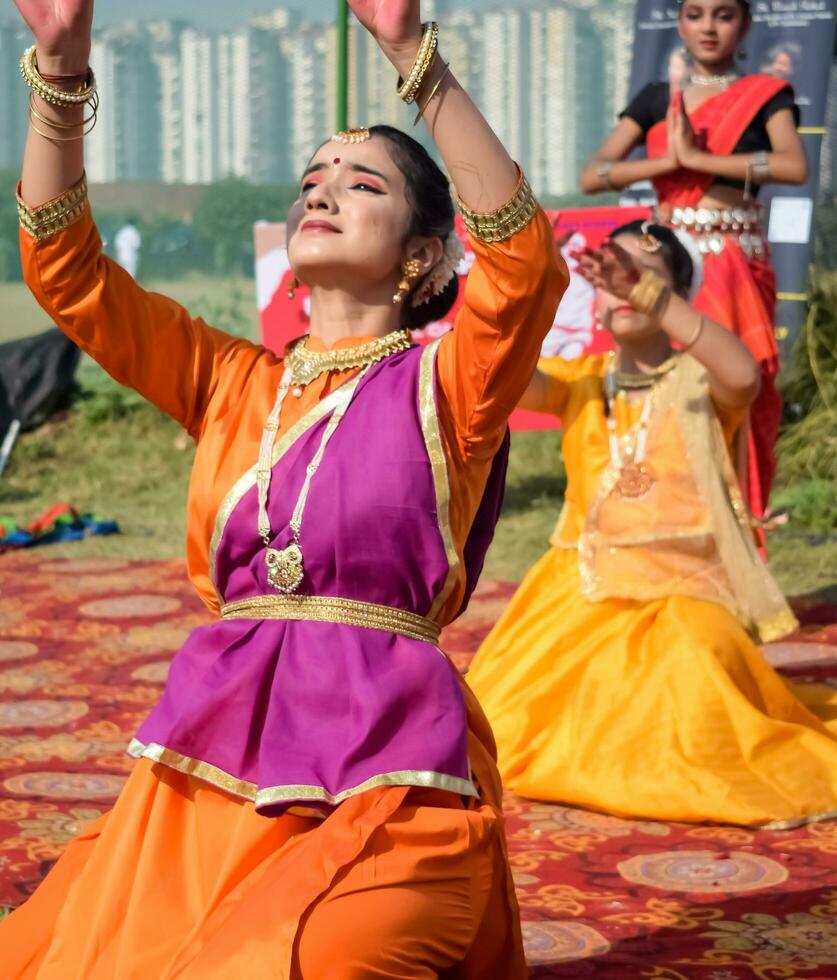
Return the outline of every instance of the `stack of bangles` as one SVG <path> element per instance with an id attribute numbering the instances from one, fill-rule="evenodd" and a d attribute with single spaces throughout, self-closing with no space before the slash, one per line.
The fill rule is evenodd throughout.
<path id="1" fill-rule="evenodd" d="M 421 43 L 413 65 L 405 80 L 399 77 L 397 90 L 399 98 L 408 105 L 416 103 L 417 97 L 437 60 L 438 52 L 439 27 L 437 22 L 433 21 L 424 24 Z M 450 70 L 449 64 L 445 63 L 443 70 L 414 120 L 414 125 L 418 124 L 430 104 L 438 93 L 442 83 Z"/>
<path id="2" fill-rule="evenodd" d="M 649 270 L 641 275 L 628 297 L 628 302 L 634 309 L 656 320 L 660 319 L 668 304 L 671 294 L 671 290 L 662 278 L 656 272 Z M 688 341 L 682 344 L 681 351 L 685 352 L 693 348 L 702 335 L 705 325 L 705 317 L 701 314 L 697 325 L 693 334 Z"/>
<path id="3" fill-rule="evenodd" d="M 80 140 L 91 132 L 96 125 L 99 102 L 95 76 L 90 68 L 84 75 L 62 76 L 43 75 L 38 67 L 35 46 L 24 51 L 20 64 L 21 74 L 31 90 L 29 98 L 29 115 L 32 129 L 46 139 L 57 142 L 70 142 Z M 86 107 L 90 112 L 75 122 L 65 122 L 46 116 L 38 107 L 36 96 L 57 109 L 77 109 Z M 40 128 L 39 124 L 49 128 L 50 132 Z"/>

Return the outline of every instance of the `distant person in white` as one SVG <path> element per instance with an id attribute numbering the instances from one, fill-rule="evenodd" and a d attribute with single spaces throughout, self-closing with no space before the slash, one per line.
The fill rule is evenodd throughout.
<path id="1" fill-rule="evenodd" d="M 117 262 L 136 280 L 137 276 L 142 238 L 140 231 L 133 223 L 127 223 L 121 227 L 115 236 L 114 241 Z"/>

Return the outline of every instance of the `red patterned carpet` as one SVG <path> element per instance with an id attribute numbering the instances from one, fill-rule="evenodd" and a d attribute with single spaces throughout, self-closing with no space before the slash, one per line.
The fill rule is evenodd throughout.
<path id="1" fill-rule="evenodd" d="M 523 917 L 531 977 L 684 980 L 817 980 L 837 976 L 837 820 L 789 832 L 754 832 L 732 828 L 632 822 L 592 813 L 508 798 L 508 835 Z M 191 629 L 207 620 L 178 563 L 123 563 L 88 560 L 55 560 L 41 554 L 3 557 L 0 621 L 0 906 L 18 906 L 33 891 L 71 836 L 112 804 L 132 763 L 122 752 L 129 738 L 160 693 L 169 660 Z M 799 635 L 768 650 L 769 659 L 794 676 L 837 684 L 837 608 L 810 604 L 798 610 L 805 625 Z M 512 586 L 489 583 L 482 587 L 467 617 L 446 634 L 445 647 L 463 668 L 511 594 Z"/>

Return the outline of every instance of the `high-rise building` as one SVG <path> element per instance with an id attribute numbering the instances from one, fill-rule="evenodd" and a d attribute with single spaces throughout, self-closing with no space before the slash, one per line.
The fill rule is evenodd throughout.
<path id="1" fill-rule="evenodd" d="M 275 15 L 260 19 L 234 33 L 218 37 L 218 57 L 219 167 L 221 174 L 248 178 L 258 183 L 274 183 L 286 180 L 291 168 L 291 155 L 287 138 L 290 113 L 289 78 L 288 61 L 281 48 L 281 35 L 287 31 L 290 15 L 279 10 Z"/>
<path id="2" fill-rule="evenodd" d="M 87 141 L 87 168 L 91 181 L 142 180 L 202 184 L 233 174 L 260 183 L 294 183 L 314 150 L 336 127 L 336 31 L 333 23 L 306 22 L 304 12 L 279 8 L 232 31 L 213 36 L 198 25 L 172 21 L 117 25 L 95 34 L 92 60 L 101 88 L 100 122 Z M 442 53 L 540 194 L 557 195 L 576 190 L 580 169 L 607 132 L 628 97 L 634 0 L 537 0 L 463 8 L 453 0 L 437 0 L 422 10 L 442 23 Z M 393 70 L 367 32 L 355 24 L 350 33 L 350 125 L 386 122 L 403 128 L 430 147 L 426 126 L 412 127 L 417 107 L 405 107 L 398 98 Z M 19 164 L 26 127 L 26 90 L 14 76 L 25 33 L 15 25 L 0 28 L 0 80 L 13 95 L 0 103 L 0 167 Z"/>
<path id="3" fill-rule="evenodd" d="M 285 182 L 296 182 L 311 156 L 325 137 L 336 129 L 335 88 L 336 32 L 333 25 L 302 25 L 297 29 L 280 36 L 280 48 L 287 61 L 288 127 L 283 135 L 290 158 L 290 170 L 285 176 Z"/>
<path id="4" fill-rule="evenodd" d="M 31 42 L 31 38 L 18 24 L 0 24 L 0 92 L 4 93 L 0 101 L 0 169 L 18 169 L 21 163 L 28 121 L 27 106 L 27 90 L 21 79 L 18 66 L 23 51 Z"/>
<path id="5" fill-rule="evenodd" d="M 181 33 L 180 43 L 181 71 L 182 126 L 183 140 L 181 182 L 191 184 L 210 183 L 220 177 L 219 74 L 218 48 L 217 39 L 190 28 Z"/>
<path id="6" fill-rule="evenodd" d="M 188 25 L 183 22 L 162 21 L 149 24 L 148 30 L 152 51 L 152 57 L 158 74 L 159 84 L 160 179 L 164 183 L 183 183 L 183 161 L 184 145 L 183 122 L 183 82 L 181 48 L 181 38 Z"/>
<path id="7" fill-rule="evenodd" d="M 159 78 L 151 53 L 151 47 L 146 29 L 138 24 L 129 23 L 109 28 L 94 38 L 90 62 L 95 65 L 100 88 L 105 95 L 100 102 L 97 125 L 86 141 L 86 166 L 90 182 L 108 182 L 118 180 L 154 181 L 160 178 L 160 101 Z"/>
<path id="8" fill-rule="evenodd" d="M 558 195 L 574 189 L 577 176 L 577 155 L 576 151 L 578 114 L 577 59 L 580 55 L 577 49 L 576 20 L 574 12 L 564 8 L 547 7 L 529 12 L 529 42 L 528 59 L 530 83 L 528 98 L 530 145 L 528 166 L 523 162 L 536 193 Z"/>

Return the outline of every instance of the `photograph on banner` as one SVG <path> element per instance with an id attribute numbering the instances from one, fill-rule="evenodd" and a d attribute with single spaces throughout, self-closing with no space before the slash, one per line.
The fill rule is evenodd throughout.
<path id="1" fill-rule="evenodd" d="M 570 235 L 561 249 L 571 273 L 570 285 L 556 313 L 552 327 L 544 342 L 542 352 L 544 356 L 558 356 L 569 359 L 610 349 L 610 336 L 596 328 L 593 287 L 575 271 L 577 264 L 570 253 L 587 246 L 598 247 L 616 226 L 649 215 L 647 208 L 608 207 L 547 212 L 553 225 L 556 240 Z M 285 225 L 278 223 L 258 223 L 254 229 L 255 243 L 256 284 L 262 343 L 280 356 L 287 343 L 307 333 L 309 328 L 310 296 L 304 285 L 290 294 L 293 276 L 287 254 Z M 412 335 L 418 343 L 428 343 L 452 329 L 464 293 L 464 279 L 474 260 L 463 225 L 457 218 L 457 227 L 467 253 L 460 267 L 461 287 L 457 303 L 444 320 L 433 323 Z M 555 420 L 535 413 L 519 411 L 513 416 L 512 427 L 517 430 L 555 428 Z"/>
<path id="2" fill-rule="evenodd" d="M 736 71 L 744 76 L 758 74 L 781 79 L 792 86 L 800 114 L 799 129 L 809 161 L 809 179 L 801 186 L 768 185 L 759 197 L 771 250 L 771 260 L 777 279 L 776 333 L 787 351 L 798 334 L 806 311 L 812 214 L 818 191 L 820 155 L 824 133 L 827 99 L 834 43 L 837 0 L 752 0 L 753 23 L 736 61 Z M 665 82 L 680 88 L 691 71 L 690 59 L 676 31 L 680 5 L 674 0 L 637 0 L 633 65 L 630 89 L 631 100 L 649 83 Z M 727 91 L 733 92 L 736 82 Z"/>

